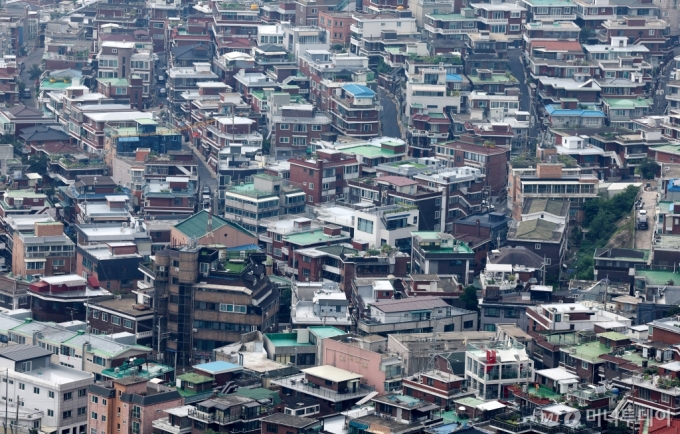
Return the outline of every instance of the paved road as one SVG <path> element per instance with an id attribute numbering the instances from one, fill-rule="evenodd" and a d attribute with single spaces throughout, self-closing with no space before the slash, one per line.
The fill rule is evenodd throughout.
<path id="1" fill-rule="evenodd" d="M 670 75 L 673 70 L 673 67 L 675 63 L 673 58 L 663 65 L 663 72 L 653 79 L 656 86 L 652 96 L 654 100 L 654 103 L 651 110 L 651 115 L 663 115 L 666 113 L 667 103 L 665 96 L 666 84 L 670 79 Z M 673 57 L 680 55 L 680 46 L 673 49 Z M 659 94 L 658 90 L 664 91 Z"/>
<path id="2" fill-rule="evenodd" d="M 651 190 L 642 192 L 641 198 L 644 205 L 644 209 L 647 210 L 648 220 L 648 229 L 644 230 L 639 230 L 635 229 L 635 240 L 634 249 L 651 249 L 653 233 L 654 232 L 655 210 L 658 194 L 653 181 Z"/>
<path id="3" fill-rule="evenodd" d="M 19 58 L 18 61 L 24 63 L 25 67 L 20 76 L 21 81 L 25 84 L 27 88 L 31 90 L 31 99 L 24 99 L 24 105 L 35 107 L 35 88 L 34 81 L 29 80 L 28 72 L 34 64 L 40 65 L 44 51 L 44 48 L 38 48 L 29 53 L 28 57 Z"/>
<path id="4" fill-rule="evenodd" d="M 217 188 L 217 180 L 213 176 L 211 170 L 209 170 L 206 164 L 203 159 L 197 156 L 198 163 L 198 175 L 199 181 L 202 187 L 206 185 L 210 186 L 214 192 Z M 194 149 L 187 143 L 183 141 L 182 149 L 186 151 L 191 151 Z"/>
<path id="5" fill-rule="evenodd" d="M 520 96 L 520 109 L 523 111 L 530 111 L 530 95 L 526 84 L 525 67 L 521 60 L 523 53 L 521 49 L 510 49 L 508 52 L 510 67 L 512 75 L 518 80 L 521 93 Z"/>
<path id="6" fill-rule="evenodd" d="M 382 136 L 402 138 L 401 131 L 399 127 L 399 120 L 397 114 L 397 108 L 394 102 L 386 93 L 382 88 L 378 88 L 378 95 L 382 109 L 380 114 L 380 118 L 382 129 Z"/>

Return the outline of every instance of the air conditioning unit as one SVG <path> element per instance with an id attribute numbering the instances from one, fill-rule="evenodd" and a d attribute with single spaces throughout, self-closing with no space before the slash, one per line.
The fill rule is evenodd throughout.
<path id="1" fill-rule="evenodd" d="M 195 328 L 191 330 L 194 332 L 195 333 L 199 332 L 198 331 L 198 329 Z"/>
<path id="2" fill-rule="evenodd" d="M 174 267 L 174 271 L 177 272 L 179 272 L 179 270 L 180 272 L 179 267 Z"/>
<path id="3" fill-rule="evenodd" d="M 159 271 L 163 272 L 165 271 L 165 267 L 163 266 L 159 266 L 158 269 Z"/>

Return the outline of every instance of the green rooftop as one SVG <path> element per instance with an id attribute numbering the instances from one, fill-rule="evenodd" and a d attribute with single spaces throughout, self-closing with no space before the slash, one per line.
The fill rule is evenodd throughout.
<path id="1" fill-rule="evenodd" d="M 651 151 L 655 151 L 680 155 L 680 144 L 674 144 L 668 143 L 670 144 L 666 144 L 657 146 L 652 146 L 649 148 Z"/>
<path id="2" fill-rule="evenodd" d="M 343 335 L 347 334 L 347 333 L 337 328 L 330 326 L 311 326 L 307 329 L 321 339 Z"/>
<path id="3" fill-rule="evenodd" d="M 427 168 L 427 166 L 413 161 L 409 161 L 403 160 L 405 161 L 401 161 L 390 163 L 389 166 L 393 167 L 397 167 L 406 166 L 404 165 L 415 167 L 413 168 L 423 169 Z"/>
<path id="4" fill-rule="evenodd" d="M 59 80 L 54 82 L 50 82 L 50 79 L 45 79 L 41 82 L 40 86 L 40 90 L 62 90 L 67 88 L 71 86 L 73 84 L 69 81 L 70 82 L 64 82 L 63 80 Z"/>
<path id="5" fill-rule="evenodd" d="M 272 343 L 275 347 L 306 346 L 313 346 L 308 342 L 298 342 L 298 332 L 294 332 L 290 333 L 270 333 L 264 334 Z"/>
<path id="6" fill-rule="evenodd" d="M 603 337 L 608 340 L 619 341 L 627 340 L 631 339 L 627 336 L 617 332 L 608 332 L 597 334 L 597 337 Z"/>
<path id="7" fill-rule="evenodd" d="M 477 75 L 469 75 L 468 77 L 473 84 L 494 83 L 517 83 L 518 81 L 512 74 L 506 73 L 491 73 L 489 78 L 482 79 Z"/>
<path id="8" fill-rule="evenodd" d="M 390 149 L 384 149 L 380 146 L 366 145 L 359 145 L 340 149 L 341 152 L 345 153 L 349 153 L 359 155 L 368 158 L 375 158 L 379 157 L 390 158 L 395 157 L 395 152 Z"/>
<path id="9" fill-rule="evenodd" d="M 484 403 L 485 401 L 472 397 L 466 397 L 453 401 L 458 405 L 465 405 L 471 407 L 475 407 L 479 405 Z"/>
<path id="10" fill-rule="evenodd" d="M 348 236 L 330 236 L 325 234 L 323 229 L 318 229 L 313 231 L 293 234 L 283 237 L 283 240 L 293 244 L 301 246 L 317 244 L 321 243 L 325 243 L 329 241 L 334 241 L 345 240 L 349 238 Z"/>
<path id="11" fill-rule="evenodd" d="M 20 198 L 46 198 L 46 195 L 42 193 L 36 193 L 34 190 L 28 189 L 24 190 L 9 190 L 5 191 L 5 197 Z"/>
<path id="12" fill-rule="evenodd" d="M 208 211 L 203 210 L 198 213 L 190 217 L 175 225 L 175 228 L 188 237 L 200 238 L 208 234 Z M 237 230 L 254 238 L 257 237 L 249 231 L 237 224 L 228 221 L 218 216 L 214 215 L 212 217 L 212 227 L 213 231 L 226 225 L 228 225 Z"/>
<path id="13" fill-rule="evenodd" d="M 457 414 L 457 411 L 453 410 L 439 414 L 443 418 L 444 424 L 455 423 L 461 423 L 470 422 L 470 419 L 466 417 L 462 417 Z"/>
<path id="14" fill-rule="evenodd" d="M 437 245 L 431 246 L 425 245 L 424 242 L 420 244 L 422 250 L 426 251 L 428 253 L 473 253 L 473 251 L 466 243 L 461 241 L 454 246 L 446 246 L 442 247 Z M 412 237 L 420 237 L 426 240 L 432 240 L 441 239 L 440 236 L 445 233 L 435 231 L 412 231 Z"/>
<path id="15" fill-rule="evenodd" d="M 247 196 L 255 198 L 274 197 L 278 198 L 278 194 L 273 191 L 264 191 L 255 189 L 254 183 L 246 183 L 242 185 L 235 185 L 228 188 L 226 192 L 233 192 L 233 193 Z"/>
<path id="16" fill-rule="evenodd" d="M 195 384 L 200 384 L 209 382 L 213 382 L 213 378 L 196 373 L 190 372 L 178 376 L 176 377 L 184 382 Z"/>
<path id="17" fill-rule="evenodd" d="M 648 366 L 658 365 L 659 363 L 655 359 L 651 359 L 643 358 L 641 354 L 636 352 L 632 352 L 629 354 L 625 354 L 620 357 L 638 366 L 642 367 L 644 361 L 648 362 Z"/>
<path id="18" fill-rule="evenodd" d="M 530 396 L 532 395 L 537 396 L 544 399 L 559 399 L 562 395 L 553 391 L 553 390 L 541 384 L 538 389 L 529 387 L 527 391 Z"/>
<path id="19" fill-rule="evenodd" d="M 656 286 L 660 286 L 667 285 L 671 280 L 675 284 L 680 285 L 680 273 L 669 271 L 645 270 L 636 270 L 635 278 L 640 277 L 645 279 L 647 285 Z"/>
<path id="20" fill-rule="evenodd" d="M 281 401 L 278 391 L 275 391 L 260 387 L 251 389 L 247 388 L 238 388 L 234 394 L 245 397 L 261 401 L 264 400 L 271 399 L 274 405 L 278 405 Z"/>
<path id="21" fill-rule="evenodd" d="M 612 349 L 602 344 L 598 341 L 595 341 L 572 347 L 573 351 L 567 351 L 571 356 L 578 359 L 585 360 L 591 362 L 596 362 L 600 356 L 610 353 Z"/>
<path id="22" fill-rule="evenodd" d="M 157 123 L 154 119 L 146 118 L 140 118 L 142 119 L 137 119 L 135 120 L 138 124 L 143 125 L 157 125 Z"/>
<path id="23" fill-rule="evenodd" d="M 142 370 L 140 371 L 136 365 L 123 370 L 115 368 L 104 369 L 101 374 L 106 377 L 114 379 L 118 379 L 133 376 L 149 379 L 152 379 L 174 370 L 171 366 L 154 363 L 150 365 L 142 365 Z"/>
<path id="24" fill-rule="evenodd" d="M 114 87 L 119 87 L 128 86 L 128 80 L 124 78 L 98 78 L 97 80 L 103 83 L 106 83 Z"/>
<path id="25" fill-rule="evenodd" d="M 639 108 L 650 108 L 653 104 L 653 99 L 646 99 L 642 98 L 632 99 L 624 99 L 606 98 L 602 98 L 603 103 L 607 105 L 612 109 L 618 109 L 629 110 Z"/>

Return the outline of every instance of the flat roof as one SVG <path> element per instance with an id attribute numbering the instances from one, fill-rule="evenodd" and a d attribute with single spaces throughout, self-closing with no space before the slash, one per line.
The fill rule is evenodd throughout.
<path id="1" fill-rule="evenodd" d="M 335 382 L 342 382 L 357 379 L 363 378 L 363 375 L 357 374 L 332 366 L 327 365 L 304 369 L 300 371 L 310 375 Z"/>

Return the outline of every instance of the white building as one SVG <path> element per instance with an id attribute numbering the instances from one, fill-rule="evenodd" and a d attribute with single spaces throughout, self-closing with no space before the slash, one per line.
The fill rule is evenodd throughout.
<path id="1" fill-rule="evenodd" d="M 378 248 L 385 244 L 399 248 L 406 248 L 410 250 L 411 238 L 411 232 L 418 229 L 418 225 L 419 211 L 417 207 L 409 208 L 398 205 L 389 205 L 363 210 L 356 210 L 354 221 L 354 240 L 360 243 L 366 243 L 375 248 Z M 413 191 L 417 185 L 413 185 Z"/>
<path id="2" fill-rule="evenodd" d="M 530 331 L 539 331 L 592 330 L 595 323 L 599 322 L 614 321 L 620 322 L 626 326 L 630 326 L 632 322 L 630 319 L 612 312 L 602 310 L 592 307 L 588 307 L 581 303 L 555 303 L 551 304 L 544 304 L 536 306 L 527 306 L 526 310 L 529 323 Z"/>
<path id="3" fill-rule="evenodd" d="M 294 328 L 314 326 L 334 326 L 344 330 L 353 323 L 350 314 L 349 303 L 345 294 L 335 282 L 326 281 L 324 282 L 294 282 L 291 299 L 291 321 Z"/>
<path id="4" fill-rule="evenodd" d="M 57 428 L 59 432 L 85 432 L 87 428 L 88 414 L 87 410 L 88 406 L 87 393 L 88 387 L 94 383 L 93 373 L 49 363 L 53 352 L 46 349 L 30 345 L 12 345 L 0 349 L 0 368 L 3 372 L 6 368 L 9 382 L 7 393 L 11 397 L 7 410 L 11 419 L 19 417 L 19 432 L 28 432 L 21 428 L 36 429 L 43 432 L 54 432 Z M 0 417 L 4 416 L 0 409 Z M 3 401 L 8 398 L 3 396 Z"/>
<path id="5" fill-rule="evenodd" d="M 477 342 L 469 344 L 465 356 L 465 376 L 470 391 L 476 391 L 477 396 L 481 399 L 498 399 L 508 396 L 507 387 L 517 384 L 528 384 L 533 382 L 533 361 L 528 357 L 525 347 L 520 343 L 498 342 L 491 341 L 487 342 Z"/>
<path id="6" fill-rule="evenodd" d="M 411 114 L 411 110 L 414 105 L 425 107 L 431 112 L 444 113 L 451 109 L 460 114 L 461 98 L 461 91 L 447 91 L 447 70 L 442 66 L 434 68 L 424 68 L 419 70 L 417 75 L 412 75 L 406 85 L 406 102 L 404 114 L 410 125 L 412 125 Z M 454 85 L 461 89 L 461 83 L 455 83 Z"/>

